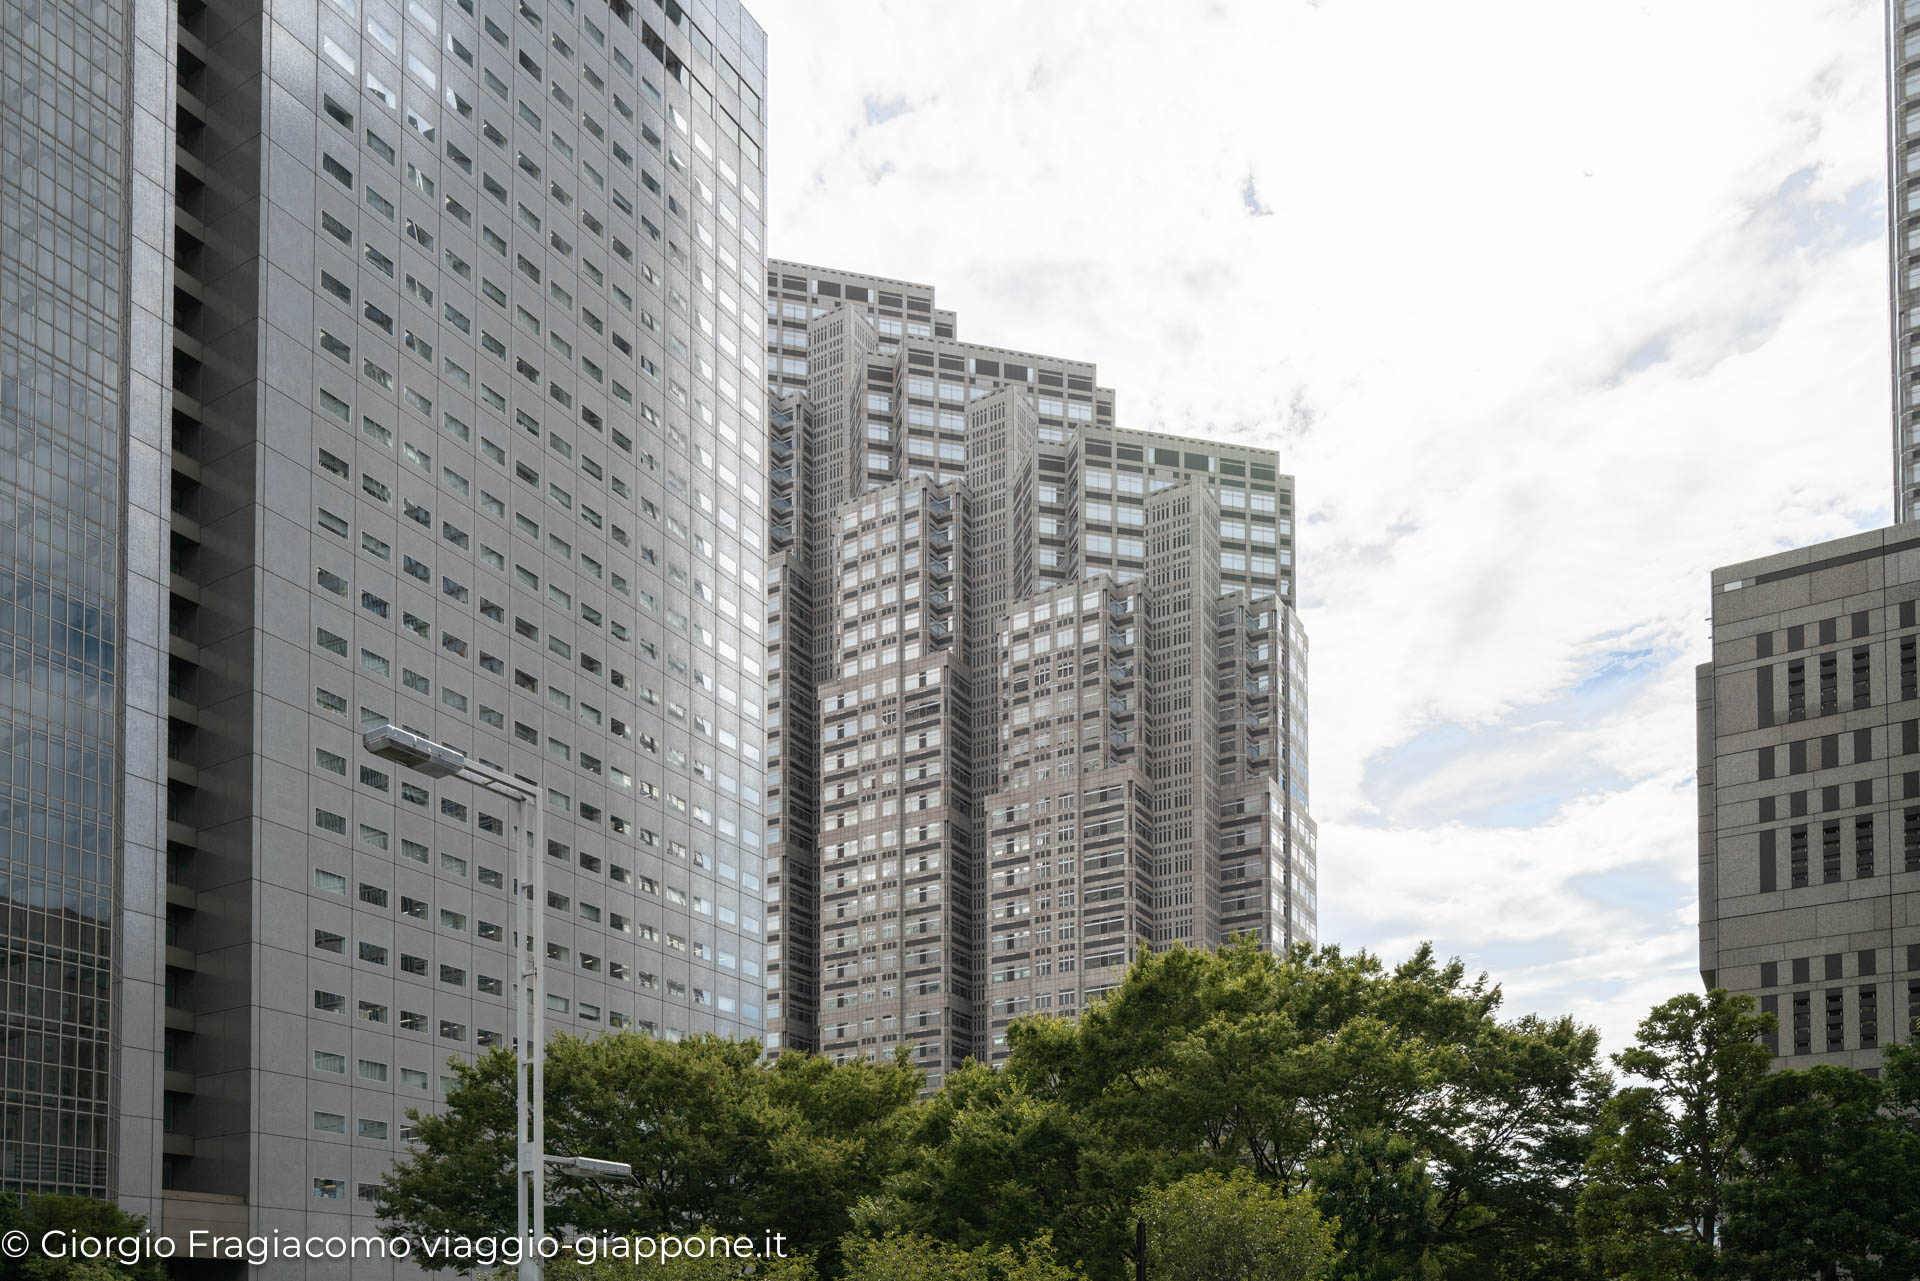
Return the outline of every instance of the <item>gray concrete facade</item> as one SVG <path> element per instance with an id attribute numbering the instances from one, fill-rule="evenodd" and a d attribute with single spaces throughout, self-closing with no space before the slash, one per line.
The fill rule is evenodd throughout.
<path id="1" fill-rule="evenodd" d="M 1771 1044 L 1782 1066 L 1828 1062 L 1875 1070 L 1883 1047 L 1909 1038 L 1920 1008 L 1920 633 L 1920 540 L 1909 527 L 1896 526 L 1718 569 L 1713 574 L 1713 661 L 1698 668 L 1700 839 L 1700 969 L 1705 984 L 1752 995 L 1781 1025 Z"/>

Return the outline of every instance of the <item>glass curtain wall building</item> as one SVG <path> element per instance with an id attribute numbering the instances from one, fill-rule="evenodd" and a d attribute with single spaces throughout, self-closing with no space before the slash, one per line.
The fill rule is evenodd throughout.
<path id="1" fill-rule="evenodd" d="M 114 1083 L 116 1065 L 149 1079 L 157 1068 L 158 900 L 152 839 L 159 819 L 159 586 L 157 475 L 164 427 L 158 390 L 160 279 L 164 161 L 145 132 L 162 126 L 144 102 L 165 88 L 137 58 L 133 0 L 77 6 L 8 2 L 0 11 L 0 493 L 0 851 L 6 858 L 4 1038 L 0 1046 L 0 1190 L 107 1196 L 116 1188 L 116 1161 L 137 1169 L 157 1158 L 158 1097 L 124 1099 Z M 123 1148 L 114 1141 L 117 1123 L 133 1137 Z"/>
<path id="2" fill-rule="evenodd" d="M 763 633 L 765 414 L 757 339 L 763 266 L 766 39 L 738 4 L 603 0 L 328 0 L 307 4 L 16 5 L 6 20 L 0 417 L 6 422 L 6 737 L 9 985 L 0 1180 L 14 1191 L 73 1190 L 113 1196 L 165 1230 L 370 1231 L 371 1188 L 406 1137 L 405 1108 L 436 1106 L 447 1063 L 511 1034 L 510 808 L 462 782 L 415 777 L 361 749 L 362 729 L 391 720 L 536 783 L 546 803 L 548 1018 L 553 1027 L 757 1036 L 763 1023 Z"/>

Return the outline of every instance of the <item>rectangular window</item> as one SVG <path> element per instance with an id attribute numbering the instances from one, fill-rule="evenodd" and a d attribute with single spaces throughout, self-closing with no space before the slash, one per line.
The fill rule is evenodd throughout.
<path id="1" fill-rule="evenodd" d="M 1793 1053 L 1797 1055 L 1810 1054 L 1812 1047 L 1811 993 L 1804 991 L 1792 993 L 1792 1017 Z"/>

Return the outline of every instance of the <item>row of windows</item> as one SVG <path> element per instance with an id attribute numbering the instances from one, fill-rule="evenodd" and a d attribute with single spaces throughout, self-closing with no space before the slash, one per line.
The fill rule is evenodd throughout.
<path id="1" fill-rule="evenodd" d="M 1870 878 L 1877 874 L 1874 816 L 1860 815 L 1848 820 L 1824 822 L 1817 827 L 1818 848 L 1813 843 L 1817 836 L 1813 825 L 1796 825 L 1783 831 L 1773 828 L 1759 833 L 1759 891 L 1772 892 L 1779 888 L 1780 857 L 1784 846 L 1788 888 L 1805 888 L 1815 883 L 1830 884 L 1849 878 Z M 1920 809 L 1905 810 L 1901 843 L 1902 871 L 1920 871 Z M 1850 850 L 1843 849 L 1843 838 L 1850 830 Z"/>
<path id="2" fill-rule="evenodd" d="M 601 578 L 605 566 L 589 555 L 577 563 L 572 543 L 549 531 L 546 551 L 579 567 L 591 577 Z M 741 614 L 726 593 L 716 594 L 696 579 L 691 584 L 702 600 L 717 600 L 722 612 L 753 633 L 760 629 L 752 610 Z M 702 560 L 716 561 L 715 551 L 704 535 L 690 534 L 685 524 L 670 513 L 664 522 L 675 541 L 690 543 Z M 549 480 L 544 502 L 573 512 L 572 494 Z M 432 510 L 410 500 L 403 503 L 406 516 L 424 528 L 432 529 Z M 370 534 L 362 534 L 362 550 L 390 563 L 392 548 Z M 342 480 L 351 475 L 349 465 L 322 449 L 321 468 Z M 468 533 L 442 521 L 442 539 L 465 551 L 472 543 Z M 391 490 L 364 474 L 361 489 L 382 504 L 392 501 Z M 345 519 L 325 511 L 317 518 L 322 528 L 344 539 Z M 505 521 L 506 503 L 482 489 L 483 508 Z M 534 539 L 540 525 L 523 513 L 515 513 L 516 531 Z M 498 570 L 505 571 L 505 555 L 482 543 L 481 559 Z M 539 473 L 523 463 L 515 463 L 516 478 L 538 489 Z M 539 591 L 538 575 L 517 565 L 516 576 L 526 590 Z M 505 467 L 505 451 L 483 438 L 483 452 L 499 466 Z M 444 467 L 442 481 L 458 492 L 468 485 L 466 478 Z M 582 504 L 578 514 L 589 524 L 601 528 L 605 520 L 597 510 Z M 634 595 L 625 576 L 615 573 L 607 576 L 614 590 L 621 595 Z M 635 503 L 641 513 L 656 521 L 661 518 L 657 505 L 642 496 Z M 737 561 L 720 554 L 717 565 L 726 575 L 737 575 Z M 632 547 L 632 536 L 616 524 L 611 528 L 615 543 Z M 669 576 L 676 584 L 688 585 L 686 569 L 669 564 Z M 633 500 L 632 490 L 616 477 L 610 485 L 620 497 Z M 642 561 L 658 564 L 658 554 L 644 543 L 639 550 Z M 421 561 L 412 573 L 423 581 L 431 580 L 431 570 Z M 641 605 L 657 612 L 657 605 L 650 593 L 640 592 Z M 582 605 L 582 617 L 598 626 L 598 611 Z M 442 585 L 447 594 L 464 599 L 462 584 Z M 553 603 L 571 609 L 572 600 L 554 597 L 551 587 L 548 594 Z M 675 488 L 685 485 L 669 468 L 669 486 Z M 328 588 L 340 595 L 340 580 L 336 574 Z M 616 621 L 612 628 L 624 640 L 625 626 Z M 649 470 L 658 465 L 651 454 L 644 455 Z M 430 460 L 430 456 L 409 445 L 418 458 Z M 321 390 L 322 407 L 327 407 L 330 394 Z M 753 670 L 752 660 L 745 660 L 746 669 Z M 334 398 L 343 414 L 346 405 Z M 679 617 L 670 610 L 670 622 Z M 528 427 L 537 433 L 537 422 Z"/>
<path id="3" fill-rule="evenodd" d="M 430 291 L 427 291 L 427 296 L 430 296 Z M 417 280 L 416 282 L 411 282 L 416 285 L 418 284 Z M 421 296 L 418 294 L 416 294 L 416 298 L 417 297 Z"/>
<path id="4" fill-rule="evenodd" d="M 733 908 L 722 904 L 717 907 L 703 897 L 695 896 L 692 910 L 705 915 L 716 915 L 724 923 L 757 934 L 761 925 L 754 916 L 739 916 Z M 711 828 L 715 823 L 712 809 L 700 804 L 690 805 L 678 794 L 666 793 L 668 811 L 691 815 L 693 820 Z M 345 838 L 349 827 L 346 816 L 322 807 L 314 808 L 314 827 L 320 831 Z M 357 825 L 358 844 L 366 848 L 387 851 L 392 837 L 387 829 L 364 822 Z M 633 834 L 641 844 L 654 844 L 656 839 L 649 829 L 633 828 L 625 819 L 613 818 L 614 831 Z M 402 837 L 401 854 L 424 865 L 428 862 L 426 845 Z M 547 801 L 549 807 L 563 813 L 572 812 L 572 798 L 549 787 Z M 504 837 L 506 829 L 500 818 L 483 813 L 478 817 L 481 831 Z M 612 864 L 609 875 L 617 882 L 632 883 L 629 870 Z M 600 811 L 582 801 L 580 808 L 583 818 L 597 819 Z M 581 853 L 581 865 L 597 871 L 599 858 Z M 665 894 L 669 902 L 685 902 L 682 893 L 669 885 Z M 495 884 L 499 875 L 483 866 L 480 877 L 484 883 Z M 638 886 L 643 892 L 654 893 L 653 881 L 642 875 Z M 549 841 L 549 852 L 565 856 L 565 845 Z M 701 866 L 711 868 L 711 855 L 703 852 L 695 858 Z M 736 872 L 731 863 L 722 862 L 722 874 L 732 880 Z M 732 839 L 735 824 L 721 820 L 722 833 Z M 749 890 L 758 889 L 757 880 L 750 874 L 744 874 Z M 660 795 L 658 789 L 644 783 L 639 786 L 645 794 Z M 750 844 L 757 844 L 759 837 L 756 832 L 743 838 Z M 680 844 L 669 840 L 669 847 Z"/>
<path id="5" fill-rule="evenodd" d="M 1765 1037 L 1772 1053 L 1801 1056 L 1819 1052 L 1834 1053 L 1846 1051 L 1846 988 L 1835 987 L 1821 992 L 1803 991 L 1786 994 L 1786 1018 L 1782 1018 L 1782 997 L 1773 994 L 1761 998 L 1761 1010 L 1779 1019 L 1782 1025 Z M 1879 1049 L 1879 994 L 1876 986 L 1864 985 L 1855 990 L 1856 1024 L 1856 1049 Z M 1920 1010 L 1920 981 L 1913 982 L 1909 991 L 1909 1009 Z M 1823 1025 L 1816 1029 L 1814 1012 L 1818 996 Z"/>

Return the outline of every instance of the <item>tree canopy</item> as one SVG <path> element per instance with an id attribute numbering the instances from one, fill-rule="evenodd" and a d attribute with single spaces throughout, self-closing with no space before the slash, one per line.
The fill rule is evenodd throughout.
<path id="1" fill-rule="evenodd" d="M 896 1165 L 897 1134 L 913 1105 L 922 1077 L 902 1062 L 837 1066 L 821 1058 L 790 1053 L 763 1067 L 757 1044 L 706 1037 L 672 1043 L 622 1031 L 590 1039 L 561 1036 L 550 1041 L 546 1063 L 546 1141 L 548 1152 L 628 1162 L 637 1181 L 629 1185 L 550 1175 L 547 1184 L 548 1224 L 588 1234 L 754 1233 L 777 1227 L 798 1251 L 832 1252 L 850 1225 L 850 1207 Z M 383 1183 L 377 1206 L 390 1236 L 495 1235 L 514 1222 L 514 1061 L 510 1048 L 500 1047 L 470 1065 L 457 1063 L 443 1113 L 417 1116 L 418 1140 Z"/>
<path id="2" fill-rule="evenodd" d="M 1120 989 L 1073 1024 L 1058 1018 L 1016 1023 L 1004 1072 L 961 1074 L 923 1111 L 902 1171 L 863 1222 L 936 1232 L 953 1240 L 1001 1241 L 1045 1227 L 1098 1278 L 1121 1277 L 1134 1204 L 1142 1190 L 1203 1170 L 1240 1170 L 1288 1195 L 1315 1190 L 1321 1210 L 1339 1223 L 1334 1277 L 1561 1277 L 1578 1253 L 1572 1230 L 1574 1187 L 1610 1079 L 1597 1064 L 1597 1035 L 1566 1020 L 1499 1019 L 1499 990 L 1422 950 L 1397 968 L 1334 948 L 1279 957 L 1244 942 L 1211 953 L 1175 949 L 1141 957 Z"/>
<path id="3" fill-rule="evenodd" d="M 1887 1051 L 1883 1078 L 1835 1068 L 1775 1073 L 1751 1001 L 1718 990 L 1663 1002 L 1612 1062 L 1627 1082 L 1617 1093 L 1594 1032 L 1564 1018 L 1504 1015 L 1500 988 L 1423 947 L 1398 965 L 1332 947 L 1280 956 L 1242 945 L 1142 955 L 1117 991 L 1073 1021 L 1043 1016 L 1015 1022 L 1002 1068 L 967 1064 L 930 1095 L 906 1059 L 847 1064 L 708 1038 L 668 1043 L 629 1033 L 552 1042 L 547 1062 L 549 1151 L 630 1162 L 633 1186 L 550 1179 L 548 1224 L 561 1234 L 786 1234 L 794 1259 L 754 1273 L 787 1281 L 921 1277 L 959 1281 L 1130 1281 L 1142 1222 L 1152 1275 L 1203 1281 L 1293 1277 L 1345 1281 L 1756 1281 L 1847 1276 L 1863 1281 L 1920 1276 L 1920 1062 L 1906 1045 Z M 384 1184 L 378 1206 L 390 1233 L 496 1235 L 513 1222 L 513 1062 L 504 1048 L 456 1072 L 443 1112 L 418 1118 L 418 1140 Z M 730 1278 L 737 1265 L 685 1261 L 660 1277 Z"/>
<path id="4" fill-rule="evenodd" d="M 1754 1014 L 1752 999 L 1716 989 L 1704 995 L 1685 994 L 1662 1003 L 1640 1023 L 1636 1044 L 1613 1057 L 1619 1068 L 1649 1083 L 1620 1091 L 1605 1107 L 1577 1212 L 1587 1263 L 1602 1275 L 1633 1281 L 1712 1278 L 1719 1265 L 1717 1236 L 1728 1170 L 1739 1149 L 1749 1100 L 1766 1077 L 1772 1056 L 1759 1039 L 1774 1026 L 1771 1016 Z"/>
<path id="5" fill-rule="evenodd" d="M 1288 1195 L 1242 1168 L 1226 1175 L 1213 1171 L 1202 1172 L 1145 1192 L 1138 1208 L 1150 1281 L 1317 1281 L 1326 1276 L 1334 1255 L 1334 1225 L 1323 1218 L 1306 1195 Z"/>
<path id="6" fill-rule="evenodd" d="M 127 1263 L 125 1254 L 110 1251 L 102 1258 L 49 1256 L 39 1246 L 50 1232 L 72 1240 L 123 1240 L 141 1236 L 147 1225 L 145 1218 L 124 1212 L 110 1202 L 87 1197 L 64 1195 L 36 1195 L 22 1199 L 0 1194 L 0 1233 L 25 1232 L 29 1252 L 21 1259 L 0 1258 L 0 1278 L 16 1281 L 166 1281 L 165 1263 L 149 1256 Z"/>

